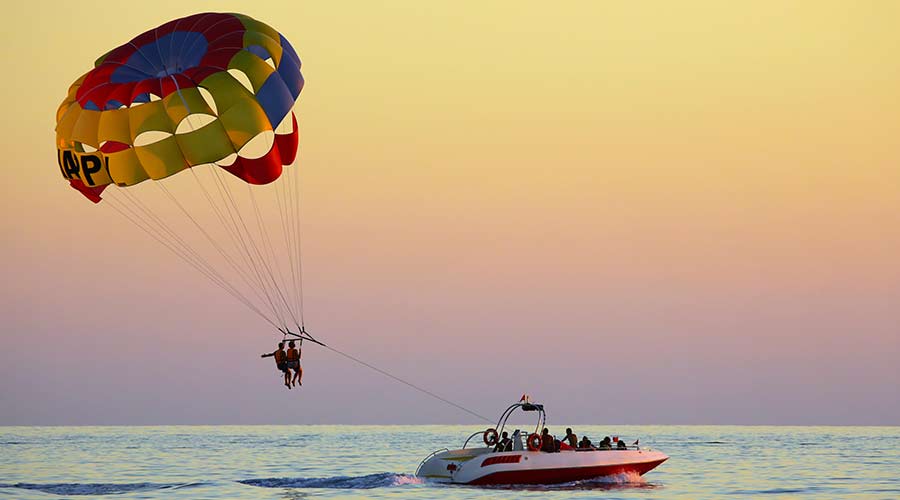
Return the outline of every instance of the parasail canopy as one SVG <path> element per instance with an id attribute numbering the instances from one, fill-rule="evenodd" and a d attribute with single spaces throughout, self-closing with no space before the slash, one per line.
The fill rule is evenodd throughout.
<path id="1" fill-rule="evenodd" d="M 300 59 L 288 40 L 273 28 L 246 15 L 231 13 L 202 13 L 171 21 L 137 36 L 95 60 L 94 67 L 75 81 L 58 109 L 56 130 L 57 158 L 62 177 L 94 203 L 109 206 L 282 332 L 304 331 L 300 242 L 299 175 L 283 176 L 283 167 L 295 162 L 300 137 L 293 108 L 304 84 Z"/>
<path id="2" fill-rule="evenodd" d="M 292 109 L 304 85 L 299 57 L 287 39 L 270 26 L 242 14 L 202 13 L 169 22 L 142 34 L 98 58 L 91 70 L 73 82 L 57 113 L 57 159 L 63 177 L 92 201 L 100 202 L 102 190 L 110 184 L 129 187 L 149 179 L 159 180 L 199 165 L 215 164 L 250 184 L 267 184 L 279 178 L 283 167 L 295 161 L 298 143 L 297 121 Z"/>

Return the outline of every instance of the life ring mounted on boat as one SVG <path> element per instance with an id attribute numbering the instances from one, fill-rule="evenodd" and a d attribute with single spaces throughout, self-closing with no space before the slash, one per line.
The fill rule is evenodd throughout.
<path id="1" fill-rule="evenodd" d="M 543 445 L 541 434 L 533 433 L 528 436 L 527 441 L 527 446 L 529 451 L 539 451 Z"/>
<path id="2" fill-rule="evenodd" d="M 497 430 L 493 428 L 490 428 L 483 432 L 483 439 L 484 443 L 488 446 L 493 446 L 497 444 L 499 440 L 499 436 Z"/>

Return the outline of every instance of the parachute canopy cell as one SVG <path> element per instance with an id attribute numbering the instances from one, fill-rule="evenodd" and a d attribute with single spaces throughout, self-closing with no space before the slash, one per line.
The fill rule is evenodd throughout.
<path id="1" fill-rule="evenodd" d="M 231 13 L 203 13 L 167 22 L 106 53 L 95 62 L 95 67 L 73 83 L 58 110 L 56 127 L 58 164 L 64 179 L 96 203 L 106 185 L 130 186 L 149 179 L 159 180 L 200 164 L 216 164 L 250 184 L 266 184 L 275 180 L 296 157 L 298 142 L 297 121 L 292 109 L 304 85 L 299 57 L 287 39 L 270 26 L 244 15 Z"/>

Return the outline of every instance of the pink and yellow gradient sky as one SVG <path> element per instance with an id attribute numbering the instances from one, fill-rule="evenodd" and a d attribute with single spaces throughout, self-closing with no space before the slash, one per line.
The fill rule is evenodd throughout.
<path id="1" fill-rule="evenodd" d="M 106 50 L 164 21 L 203 10 L 241 11 L 270 24 L 290 38 L 303 60 L 307 83 L 298 105 L 304 190 L 304 253 L 307 323 L 321 338 L 490 416 L 525 391 L 550 404 L 554 422 L 648 423 L 900 424 L 900 56 L 900 3 L 892 2 L 541 2 L 154 2 L 139 15 L 126 15 L 109 1 L 49 4 L 21 1 L 7 8 L 2 85 L 6 119 L 0 125 L 5 161 L 0 279 L 0 424 L 469 422 L 469 417 L 326 352 L 309 348 L 304 356 L 308 379 L 299 395 L 280 388 L 270 361 L 257 358 L 274 340 L 269 328 L 135 229 L 69 189 L 58 174 L 53 148 L 55 111 L 69 84 Z"/>

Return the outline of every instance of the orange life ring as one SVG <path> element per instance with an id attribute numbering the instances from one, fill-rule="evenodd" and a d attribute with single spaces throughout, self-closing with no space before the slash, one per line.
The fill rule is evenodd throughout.
<path id="1" fill-rule="evenodd" d="M 536 433 L 533 433 L 528 436 L 527 441 L 527 446 L 530 451 L 540 451 L 542 444 L 542 436 Z"/>
<path id="2" fill-rule="evenodd" d="M 483 439 L 484 443 L 488 446 L 493 446 L 497 444 L 499 440 L 499 436 L 497 430 L 493 428 L 490 428 L 483 432 Z"/>

